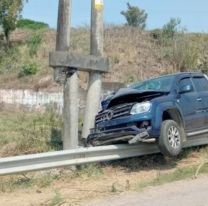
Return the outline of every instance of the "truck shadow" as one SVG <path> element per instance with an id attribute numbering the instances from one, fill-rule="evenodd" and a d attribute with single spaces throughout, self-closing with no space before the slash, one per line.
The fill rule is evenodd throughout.
<path id="1" fill-rule="evenodd" d="M 127 172 L 132 172 L 154 170 L 166 170 L 173 169 L 184 161 L 186 162 L 190 162 L 190 166 L 193 162 L 193 157 L 197 158 L 197 156 L 199 157 L 205 154 L 206 152 L 208 155 L 208 147 L 206 146 L 199 146 L 199 147 L 184 149 L 181 155 L 177 157 L 173 158 L 170 157 L 166 157 L 161 154 L 148 155 L 139 157 L 130 158 L 122 160 L 117 160 L 109 162 L 102 163 L 103 166 L 110 166 L 114 168 L 120 168 Z M 200 164 L 200 158 L 198 158 L 199 160 L 198 164 Z M 197 163 L 198 162 L 194 162 L 196 165 Z"/>

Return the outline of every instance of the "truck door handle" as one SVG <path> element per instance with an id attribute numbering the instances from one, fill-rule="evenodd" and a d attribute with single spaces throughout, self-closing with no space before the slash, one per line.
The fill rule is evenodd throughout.
<path id="1" fill-rule="evenodd" d="M 197 98 L 197 101 L 202 101 L 202 98 Z"/>

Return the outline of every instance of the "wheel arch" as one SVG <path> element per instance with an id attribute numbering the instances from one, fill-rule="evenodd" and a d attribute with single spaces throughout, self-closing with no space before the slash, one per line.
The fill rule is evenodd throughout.
<path id="1" fill-rule="evenodd" d="M 182 116 L 180 112 L 177 108 L 171 108 L 169 109 L 165 109 L 167 110 L 163 111 L 162 120 L 162 122 L 166 120 L 172 120 L 176 122 L 181 128 L 183 133 L 183 142 L 186 142 L 187 139 L 185 131 L 185 126 Z"/>
<path id="2" fill-rule="evenodd" d="M 169 120 L 173 120 L 179 124 L 180 126 L 184 128 L 185 124 L 184 126 L 184 122 L 181 114 L 177 108 L 171 108 L 164 110 L 162 116 L 162 121 Z"/>

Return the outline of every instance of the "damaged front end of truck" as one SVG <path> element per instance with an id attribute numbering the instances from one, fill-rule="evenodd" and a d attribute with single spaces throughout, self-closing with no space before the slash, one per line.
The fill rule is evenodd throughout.
<path id="1" fill-rule="evenodd" d="M 134 144 L 138 142 L 147 142 L 152 140 L 152 122 L 152 100 L 159 97 L 167 94 L 167 92 L 150 90 L 144 91 L 140 91 L 136 89 L 132 88 L 125 88 L 120 90 L 109 98 L 102 102 L 102 109 L 95 118 L 95 128 L 91 129 L 90 134 L 87 139 L 87 144 L 95 146 L 113 144 L 121 143 L 125 143 Z"/>

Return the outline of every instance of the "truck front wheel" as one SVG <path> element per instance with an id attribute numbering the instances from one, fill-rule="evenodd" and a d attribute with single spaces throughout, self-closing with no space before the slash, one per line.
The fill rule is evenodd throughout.
<path id="1" fill-rule="evenodd" d="M 181 153 L 183 146 L 183 141 L 184 137 L 183 136 L 184 134 L 181 128 L 175 121 L 171 120 L 166 120 L 162 122 L 161 130 L 159 139 L 158 144 L 160 150 L 163 155 L 174 157 L 179 155 Z"/>

